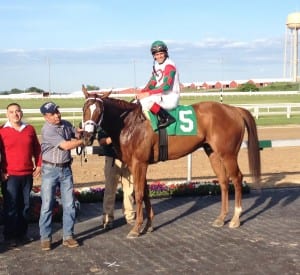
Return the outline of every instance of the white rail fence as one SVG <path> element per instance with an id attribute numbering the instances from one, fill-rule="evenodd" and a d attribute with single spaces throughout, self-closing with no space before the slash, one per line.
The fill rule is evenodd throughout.
<path id="1" fill-rule="evenodd" d="M 278 103 L 274 104 L 246 104 L 234 105 L 237 106 L 242 107 L 249 110 L 253 115 L 256 119 L 257 119 L 262 116 L 277 115 L 284 115 L 288 118 L 289 118 L 293 115 L 299 115 L 300 113 L 300 103 Z"/>
<path id="2" fill-rule="evenodd" d="M 300 103 L 277 103 L 275 104 L 239 104 L 233 106 L 238 106 L 249 110 L 256 119 L 263 116 L 279 115 L 283 115 L 290 119 L 294 115 L 300 115 Z M 72 119 L 76 119 L 81 118 L 82 108 L 60 108 L 60 112 L 62 113 L 64 118 Z M 34 114 L 36 115 L 40 113 L 39 109 L 23 109 L 24 116 L 29 123 L 31 119 L 32 120 L 43 120 L 42 116 L 34 116 L 30 117 L 29 115 Z M 6 120 L 5 113 L 6 115 L 6 109 L 0 109 L 0 121 Z"/>
<path id="3" fill-rule="evenodd" d="M 260 149 L 262 150 L 267 148 L 282 147 L 299 147 L 300 145 L 300 139 L 288 139 L 284 140 L 261 140 L 259 141 Z M 100 146 L 89 146 L 85 147 L 85 154 L 88 155 L 98 154 L 99 155 L 103 155 L 103 151 L 102 151 Z M 187 158 L 187 177 L 186 181 L 191 183 L 192 177 L 192 153 L 191 153 L 186 156 Z M 246 141 L 244 141 L 241 146 L 241 149 L 245 149 L 248 147 Z M 77 155 L 76 149 L 72 149 L 72 155 Z M 202 151 L 202 148 L 198 149 Z"/>

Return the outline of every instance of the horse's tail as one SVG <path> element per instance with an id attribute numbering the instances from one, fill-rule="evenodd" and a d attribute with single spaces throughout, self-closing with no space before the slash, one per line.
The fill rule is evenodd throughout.
<path id="1" fill-rule="evenodd" d="M 248 135 L 248 155 L 249 167 L 252 178 L 255 184 L 260 184 L 261 176 L 261 165 L 260 150 L 256 124 L 255 120 L 250 111 L 247 110 L 242 108 L 239 108 L 247 129 Z"/>

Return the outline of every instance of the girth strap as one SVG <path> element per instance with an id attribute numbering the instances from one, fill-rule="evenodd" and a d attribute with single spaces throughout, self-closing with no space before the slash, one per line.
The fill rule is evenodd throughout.
<path id="1" fill-rule="evenodd" d="M 159 161 L 164 161 L 168 160 L 168 135 L 166 129 L 167 128 L 162 128 L 164 129 L 159 129 L 159 155 L 158 157 Z"/>

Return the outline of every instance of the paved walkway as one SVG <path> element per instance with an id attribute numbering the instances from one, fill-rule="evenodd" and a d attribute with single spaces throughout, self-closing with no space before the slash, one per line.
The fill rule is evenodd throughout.
<path id="1" fill-rule="evenodd" d="M 7 250 L 0 245 L 0 274 L 141 274 L 270 274 L 300 274 L 300 188 L 262 190 L 261 194 L 256 190 L 244 196 L 243 203 L 244 212 L 241 218 L 242 224 L 239 229 L 229 229 L 227 224 L 222 228 L 215 228 L 210 225 L 219 212 L 220 204 L 220 197 L 187 197 L 167 199 L 152 199 L 155 213 L 155 231 L 133 240 L 125 238 L 130 229 L 122 217 L 121 204 L 117 203 L 116 218 L 116 227 L 112 230 L 104 233 L 99 231 L 101 207 L 100 203 L 82 204 L 76 228 L 77 237 L 81 244 L 79 248 L 69 249 L 61 245 L 61 231 L 60 224 L 54 224 L 54 249 L 47 252 L 41 252 L 38 237 L 38 225 L 33 223 L 30 227 L 30 233 L 36 240 L 28 245 L 11 250 Z M 233 211 L 233 200 L 231 200 L 230 215 Z"/>

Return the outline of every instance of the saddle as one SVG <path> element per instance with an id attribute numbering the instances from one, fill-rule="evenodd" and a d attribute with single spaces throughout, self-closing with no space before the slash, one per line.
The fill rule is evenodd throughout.
<path id="1" fill-rule="evenodd" d="M 154 131 L 158 131 L 159 137 L 159 161 L 164 161 L 168 160 L 168 137 L 169 135 L 173 136 L 178 135 L 182 136 L 197 135 L 197 122 L 194 110 L 192 106 L 188 105 L 180 105 L 176 108 L 168 111 L 176 120 L 175 122 L 170 125 L 166 128 L 160 129 L 157 128 L 158 120 L 157 116 L 153 114 L 149 111 L 145 111 L 145 115 L 151 122 L 152 127 Z"/>
<path id="2" fill-rule="evenodd" d="M 168 110 L 168 112 L 177 120 L 166 128 L 167 135 L 178 135 L 182 136 L 182 135 L 186 136 L 187 135 L 196 135 L 197 133 L 197 122 L 194 110 L 192 106 L 188 105 L 180 105 L 175 108 L 176 109 Z M 150 120 L 151 122 L 152 127 L 154 131 L 158 131 L 157 125 L 158 121 L 157 116 L 150 111 L 144 111 L 146 118 Z"/>

